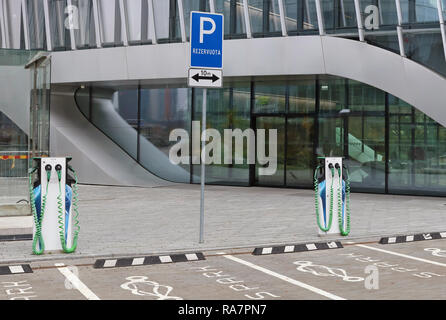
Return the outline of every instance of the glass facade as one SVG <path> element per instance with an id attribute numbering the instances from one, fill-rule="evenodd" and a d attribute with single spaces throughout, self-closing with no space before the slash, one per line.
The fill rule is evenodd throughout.
<path id="1" fill-rule="evenodd" d="M 259 169 L 264 167 L 259 162 L 248 164 L 247 137 L 241 154 L 221 143 L 220 149 L 221 163 L 207 165 L 206 179 L 208 184 L 250 186 L 269 186 L 299 188 L 313 188 L 313 172 L 318 156 L 344 156 L 349 167 L 353 191 L 360 192 L 429 195 L 446 195 L 446 129 L 419 111 L 397 98 L 376 88 L 351 80 L 328 76 L 297 76 L 284 78 L 270 77 L 255 78 L 250 81 L 232 81 L 226 83 L 224 89 L 208 90 L 207 129 L 215 129 L 216 134 L 225 139 L 225 129 L 252 130 L 258 139 L 260 129 L 277 129 L 277 142 L 269 139 L 270 131 L 266 133 L 266 150 L 277 150 L 277 170 L 271 175 L 261 175 Z M 77 91 L 76 99 L 80 109 L 89 120 L 116 142 L 130 155 L 152 173 L 171 181 L 191 183 L 200 183 L 200 129 L 202 98 L 202 90 L 177 87 L 140 87 L 111 89 L 93 87 Z M 169 163 L 169 149 L 179 141 L 170 141 L 169 136 L 173 129 L 183 129 L 187 134 L 189 152 L 179 171 L 167 177 L 153 165 L 153 147 L 160 152 L 165 163 Z M 233 162 L 225 163 L 224 158 L 227 152 L 232 152 Z"/>
<path id="2" fill-rule="evenodd" d="M 357 19 L 360 17 L 367 43 L 404 55 L 440 74 L 446 75 L 446 63 L 439 16 L 441 12 L 446 18 L 446 0 L 401 0 L 402 39 L 397 38 L 398 14 L 395 0 L 361 0 L 357 14 L 354 0 L 321 0 L 321 17 L 317 17 L 316 0 L 214 0 L 215 12 L 224 14 L 225 30 L 225 39 L 231 39 L 304 35 L 312 35 L 319 34 L 319 21 L 323 22 L 323 30 L 326 35 L 359 40 Z M 47 2 L 40 0 L 26 0 L 22 2 L 14 0 L 2 0 L 5 4 L 0 7 L 0 47 L 11 49 L 65 50 L 130 45 L 158 44 L 187 41 L 190 33 L 190 12 L 195 10 L 207 12 L 211 11 L 211 2 L 207 0 L 120 0 L 72 0 L 69 8 L 67 0 L 48 0 L 48 15 L 44 8 Z M 26 16 L 26 20 L 18 19 L 22 15 Z M 437 8 L 438 3 L 442 5 L 441 11 Z M 51 39 L 47 39 L 49 33 Z"/>

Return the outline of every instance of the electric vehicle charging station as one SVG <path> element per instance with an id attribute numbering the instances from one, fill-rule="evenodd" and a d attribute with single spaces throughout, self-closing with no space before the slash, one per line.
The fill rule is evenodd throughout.
<path id="1" fill-rule="evenodd" d="M 318 159 L 322 162 L 317 167 L 314 175 L 315 197 L 315 204 L 317 223 L 319 230 L 319 235 L 322 236 L 332 234 L 339 234 L 343 236 L 348 236 L 350 232 L 350 181 L 347 167 L 343 162 L 343 158 L 339 157 L 323 157 Z"/>
<path id="2" fill-rule="evenodd" d="M 78 217 L 77 176 L 75 171 L 69 164 L 72 158 L 34 158 L 32 162 L 36 165 L 30 169 L 29 177 L 30 191 L 30 199 L 33 218 L 33 253 L 39 255 L 48 252 L 62 251 L 66 253 L 72 253 L 76 250 L 79 231 L 80 230 Z M 37 179 L 33 180 L 34 173 L 37 173 Z M 68 173 L 68 172 L 73 173 L 73 178 Z"/>

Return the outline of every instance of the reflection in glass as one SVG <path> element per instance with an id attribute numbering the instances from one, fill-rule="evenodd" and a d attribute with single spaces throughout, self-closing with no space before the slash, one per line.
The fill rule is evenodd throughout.
<path id="1" fill-rule="evenodd" d="M 224 157 L 228 150 L 225 146 L 224 139 L 225 129 L 239 129 L 243 132 L 250 128 L 250 83 L 239 82 L 241 83 L 233 83 L 229 88 L 225 88 L 221 90 L 208 90 L 208 99 L 207 104 L 208 108 L 207 117 L 207 128 L 217 129 L 222 139 L 221 152 L 221 164 L 213 164 L 206 166 L 206 182 L 212 184 L 249 185 L 249 168 L 247 150 L 247 139 L 244 138 L 243 164 L 237 164 L 235 161 L 236 156 L 235 149 L 235 139 L 232 139 L 232 164 L 224 164 Z M 194 102 L 195 100 L 193 121 L 201 121 L 202 117 L 202 112 L 203 92 L 199 89 L 195 91 Z M 201 178 L 200 165 L 196 164 L 193 169 L 193 183 L 199 183 Z M 198 147 L 198 152 L 194 153 L 199 154 L 200 147 Z"/>
<path id="2" fill-rule="evenodd" d="M 93 7 L 92 0 L 75 0 L 72 2 L 78 9 L 78 29 L 74 29 L 75 33 L 76 45 L 78 49 L 91 47 L 95 45 L 95 39 L 93 11 Z"/>
<path id="3" fill-rule="evenodd" d="M 310 30 L 318 30 L 318 24 L 315 0 L 284 0 L 285 20 L 287 31 L 292 33 L 297 31 Z"/>
<path id="4" fill-rule="evenodd" d="M 315 111 L 316 98 L 315 97 L 315 90 L 316 88 L 314 80 L 309 79 L 305 80 L 289 81 L 289 113 L 310 113 Z"/>
<path id="5" fill-rule="evenodd" d="M 246 26 L 244 16 L 243 0 L 220 0 L 215 2 L 215 7 L 216 13 L 220 13 L 224 14 L 225 38 L 231 39 L 232 38 L 241 38 L 246 37 Z"/>
<path id="6" fill-rule="evenodd" d="M 287 150 L 286 173 L 286 185 L 294 187 L 309 187 L 313 185 L 314 151 L 313 147 L 314 137 L 314 118 L 307 116 L 305 117 L 288 119 L 287 128 Z"/>
<path id="7" fill-rule="evenodd" d="M 261 37 L 270 33 L 277 33 L 277 35 L 281 35 L 281 26 L 279 5 L 277 0 L 248 0 L 248 9 L 250 18 L 251 28 L 254 37 Z"/>
<path id="8" fill-rule="evenodd" d="M 153 7 L 154 11 L 155 23 L 156 36 L 159 42 L 181 42 L 181 34 L 179 18 L 177 0 L 153 0 Z"/>
<path id="9" fill-rule="evenodd" d="M 69 31 L 65 27 L 65 9 L 67 5 L 66 0 L 49 0 L 49 7 L 50 27 L 52 39 L 52 47 L 54 51 L 65 50 L 70 47 Z"/>
<path id="10" fill-rule="evenodd" d="M 285 82 L 280 82 L 277 81 L 273 82 L 257 82 L 255 85 L 255 95 L 254 112 L 259 113 L 270 113 L 285 112 L 286 102 L 286 86 Z"/>
<path id="11" fill-rule="evenodd" d="M 353 191 L 384 193 L 446 195 L 446 129 L 425 115 L 399 99 L 380 90 L 356 81 L 325 76 L 287 78 L 255 78 L 250 82 L 226 83 L 223 89 L 208 89 L 208 128 L 216 129 L 222 139 L 220 164 L 207 165 L 207 183 L 226 185 L 288 186 L 306 188 L 312 186 L 312 175 L 317 156 L 336 156 L 345 157 L 350 170 Z M 201 121 L 202 89 L 143 87 L 138 95 L 137 88 L 108 89 L 93 87 L 91 100 L 89 88 L 78 90 L 76 100 L 81 110 L 90 120 L 145 168 L 163 178 L 171 181 L 200 183 L 200 141 L 194 148 L 194 138 L 191 132 L 192 121 Z M 246 139 L 243 154 L 243 164 L 225 163 L 224 129 L 239 129 L 243 130 L 252 129 L 278 129 L 277 150 L 277 171 L 271 176 L 259 176 L 260 164 L 248 165 Z M 168 160 L 168 153 L 175 141 L 169 141 L 169 133 L 176 128 L 184 129 L 189 133 L 191 154 L 181 166 L 173 166 Z M 267 134 L 265 150 L 269 151 L 269 140 Z M 90 109 L 89 100 L 94 103 Z M 233 147 L 232 158 L 236 155 Z"/>
<path id="12" fill-rule="evenodd" d="M 30 49 L 37 49 L 42 50 L 46 49 L 46 41 L 44 21 L 45 21 L 44 16 L 44 7 L 40 4 L 38 0 L 27 0 L 28 16 L 29 27 L 30 43 Z"/>
<path id="13" fill-rule="evenodd" d="M 131 156 L 136 159 L 137 157 L 137 129 L 138 109 L 138 92 L 133 88 L 123 88 L 118 90 L 103 88 L 93 88 L 93 104 L 91 110 L 91 121 Z"/>
<path id="14" fill-rule="evenodd" d="M 446 186 L 446 129 L 425 115 L 413 108 L 403 101 L 393 96 L 389 96 L 390 103 L 389 160 L 389 192 L 398 193 L 439 194 L 443 194 Z"/>
<path id="15" fill-rule="evenodd" d="M 405 48 L 407 57 L 417 62 L 422 64 L 439 73 L 446 76 L 446 62 L 444 54 L 443 45 L 440 30 L 434 32 L 412 33 L 405 33 Z"/>
<path id="16" fill-rule="evenodd" d="M 266 130 L 265 145 L 265 149 L 266 153 L 272 148 L 277 149 L 277 172 L 273 175 L 259 175 L 259 169 L 260 165 L 256 166 L 256 185 L 273 186 L 284 186 L 285 184 L 284 178 L 285 164 L 285 122 L 284 118 L 280 117 L 256 117 L 256 126 L 257 130 L 262 129 Z M 277 130 L 277 144 L 270 145 L 269 134 L 269 130 Z M 271 164 L 267 164 L 263 167 L 269 166 Z M 266 156 L 270 156 L 268 153 Z"/>
<path id="17" fill-rule="evenodd" d="M 183 0 L 184 16 L 185 23 L 186 35 L 189 39 L 190 35 L 190 15 L 192 11 L 210 12 L 209 4 L 209 0 Z"/>
<path id="18" fill-rule="evenodd" d="M 341 111 L 345 106 L 345 79 L 333 78 L 335 79 L 321 79 L 320 84 L 320 112 L 337 111 Z"/>

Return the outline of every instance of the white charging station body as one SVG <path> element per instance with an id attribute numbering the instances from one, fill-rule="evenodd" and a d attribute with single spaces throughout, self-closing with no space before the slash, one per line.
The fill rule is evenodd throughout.
<path id="1" fill-rule="evenodd" d="M 325 160 L 325 174 L 326 190 L 325 194 L 326 206 L 326 222 L 324 222 L 323 205 L 322 201 L 318 195 L 319 207 L 319 213 L 320 225 L 326 228 L 329 222 L 330 205 L 331 201 L 331 194 L 330 190 L 333 182 L 333 217 L 332 224 L 329 230 L 326 233 L 318 228 L 319 236 L 322 236 L 336 234 L 341 234 L 339 226 L 338 206 L 339 206 L 338 200 L 340 196 L 341 206 L 344 207 L 344 204 L 342 200 L 342 193 L 343 157 L 326 157 Z M 332 173 L 330 168 L 330 164 L 335 168 L 337 163 L 340 168 L 340 177 L 339 177 L 337 168 L 333 170 L 335 170 L 334 178 L 332 177 Z M 344 231 L 347 223 L 345 217 L 343 220 L 343 225 Z M 342 216 L 342 208 L 341 209 L 341 218 Z M 339 189 L 341 191 L 339 194 Z"/>
<path id="2" fill-rule="evenodd" d="M 49 182 L 45 210 L 42 223 L 42 235 L 45 246 L 45 253 L 55 252 L 63 250 L 60 237 L 60 230 L 58 200 L 59 193 L 62 210 L 62 218 L 64 235 L 67 234 L 67 238 L 66 247 L 72 247 L 72 230 L 73 220 L 71 212 L 69 213 L 68 229 L 65 230 L 66 223 L 65 219 L 66 215 L 66 192 L 65 188 L 66 184 L 67 158 L 42 158 L 40 163 L 41 177 L 41 204 L 43 204 L 43 198 L 46 192 L 48 182 L 46 169 L 47 165 L 51 165 L 51 178 Z M 61 166 L 61 172 L 60 191 L 59 188 L 59 182 L 56 170 L 57 165 Z M 35 237 L 36 227 L 34 223 L 33 227 L 34 231 L 33 233 Z"/>

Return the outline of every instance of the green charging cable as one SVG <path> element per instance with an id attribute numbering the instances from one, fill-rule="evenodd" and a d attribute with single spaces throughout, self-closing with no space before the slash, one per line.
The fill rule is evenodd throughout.
<path id="1" fill-rule="evenodd" d="M 77 247 L 78 237 L 80 230 L 79 222 L 78 217 L 79 217 L 78 208 L 77 201 L 78 203 L 78 191 L 77 187 L 78 181 L 76 173 L 71 166 L 66 167 L 74 174 L 75 182 L 72 189 L 73 193 L 72 204 L 72 208 L 75 214 L 74 219 L 74 224 L 75 228 L 73 240 L 73 244 L 71 248 L 67 248 L 66 243 L 66 239 L 64 231 L 64 221 L 63 217 L 64 213 L 63 211 L 62 188 L 61 184 L 62 176 L 62 168 L 59 164 L 56 169 L 59 185 L 59 193 L 57 199 L 58 212 L 59 234 L 62 248 L 65 253 L 74 253 Z"/>
<path id="2" fill-rule="evenodd" d="M 330 200 L 329 219 L 328 225 L 325 229 L 321 224 L 320 219 L 319 209 L 318 190 L 318 185 L 317 172 L 320 170 L 321 166 L 319 165 L 316 169 L 314 176 L 315 198 L 315 203 L 317 222 L 319 229 L 324 232 L 328 232 L 330 229 L 332 225 L 333 217 L 333 184 L 334 172 L 334 168 L 330 168 L 332 175 L 332 182 L 330 190 L 331 195 L 330 196 L 331 202 Z"/>
<path id="3" fill-rule="evenodd" d="M 34 219 L 36 231 L 33 241 L 33 253 L 36 255 L 42 255 L 45 249 L 45 246 L 42 234 L 42 227 L 45 210 L 47 199 L 49 183 L 51 178 L 51 167 L 46 166 L 47 180 L 46 189 L 45 193 L 42 197 L 41 209 L 40 218 L 38 217 L 35 203 L 35 199 L 33 187 L 32 176 L 38 168 L 32 168 L 29 173 L 29 183 L 30 199 L 32 212 Z M 40 250 L 37 249 L 37 244 L 39 242 Z"/>
<path id="4" fill-rule="evenodd" d="M 350 232 L 350 183 L 349 178 L 348 171 L 344 166 L 344 169 L 346 173 L 346 214 L 347 224 L 346 229 L 344 229 L 344 225 L 342 219 L 342 177 L 340 165 L 337 169 L 338 174 L 339 178 L 338 195 L 338 220 L 340 232 L 342 236 L 348 236 Z"/>

